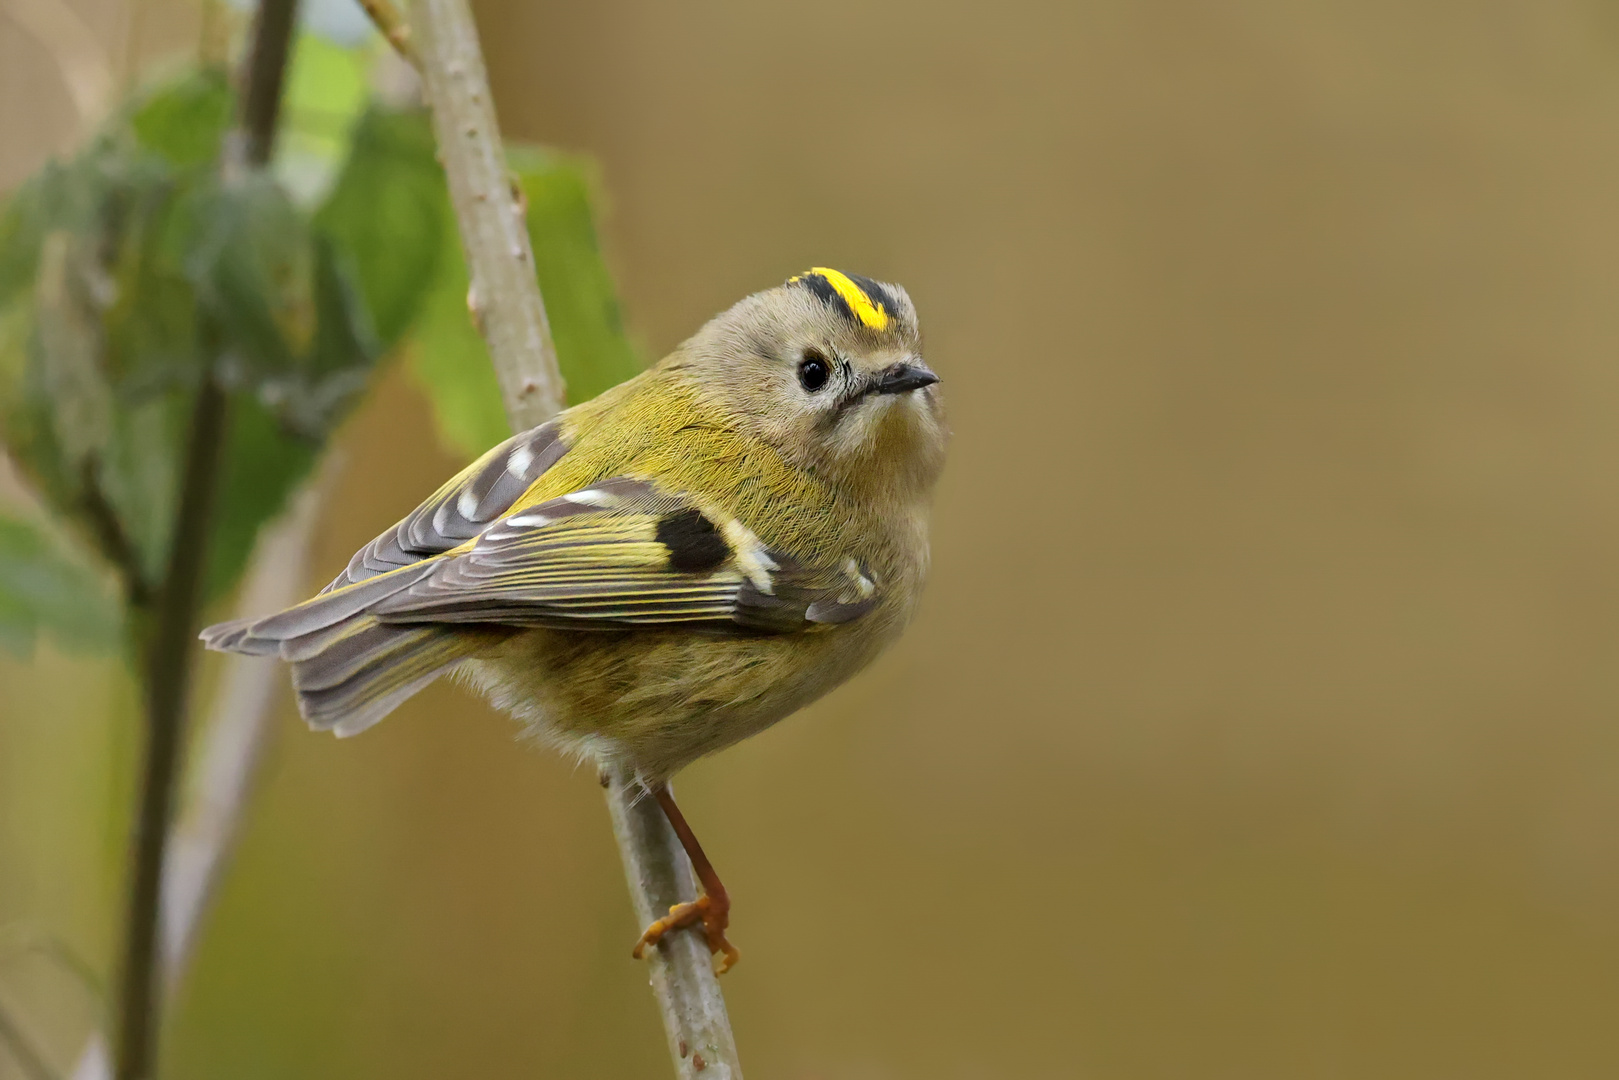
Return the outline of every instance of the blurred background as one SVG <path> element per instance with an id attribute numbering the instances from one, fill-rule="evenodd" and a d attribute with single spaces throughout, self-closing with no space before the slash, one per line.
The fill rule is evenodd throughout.
<path id="1" fill-rule="evenodd" d="M 681 801 L 737 901 L 732 931 L 746 958 L 724 984 L 747 1071 L 786 1080 L 950 1078 L 1612 1077 L 1619 1068 L 1619 212 L 1619 6 L 1588 0 L 1489 3 L 1235 2 L 694 4 L 481 2 L 475 5 L 507 134 L 594 155 L 608 201 L 602 234 L 633 332 L 655 358 L 738 297 L 819 264 L 904 283 L 917 303 L 956 432 L 933 526 L 935 570 L 918 624 L 876 667 L 811 709 L 679 777 Z M 520 743 L 513 724 L 444 681 L 359 740 L 311 735 L 283 700 L 257 798 L 167 1030 L 167 1077 L 650 1077 L 669 1071 L 644 969 L 628 958 L 636 927 L 595 777 Z M 104 975 L 114 955 L 137 726 L 123 663 L 60 653 L 45 639 L 30 658 L 0 655 L 0 924 L 58 935 Z M 314 533 L 310 591 L 463 462 L 433 441 L 425 396 L 395 365 L 338 435 L 345 462 Z M 39 0 L 0 1 L 0 191 L 85 136 L 71 93 L 21 13 Z M 0 969 L 0 998 L 67 1069 L 95 1007 L 61 967 L 29 954 Z M 198 15 L 184 0 L 141 0 L 135 54 L 153 61 L 194 48 Z M 129 48 L 129 0 L 70 0 L 87 33 L 111 56 Z"/>

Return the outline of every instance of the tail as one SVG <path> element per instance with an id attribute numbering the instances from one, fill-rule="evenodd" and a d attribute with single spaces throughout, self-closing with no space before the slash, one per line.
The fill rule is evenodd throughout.
<path id="1" fill-rule="evenodd" d="M 505 635 L 430 625 L 388 624 L 366 613 L 373 604 L 413 584 L 433 568 L 429 563 L 413 565 L 330 592 L 272 616 L 213 625 L 199 635 L 210 649 L 254 655 L 275 655 L 290 662 L 300 712 L 312 727 L 346 737 L 364 731 L 456 664 Z"/>

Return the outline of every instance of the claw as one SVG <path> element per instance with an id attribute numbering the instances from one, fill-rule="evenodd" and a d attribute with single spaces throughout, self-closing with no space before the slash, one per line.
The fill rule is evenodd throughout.
<path id="1" fill-rule="evenodd" d="M 652 791 L 664 811 L 669 823 L 691 862 L 695 874 L 702 887 L 697 900 L 673 905 L 668 915 L 653 922 L 645 931 L 632 952 L 634 959 L 642 959 L 648 946 L 658 945 L 670 931 L 701 923 L 710 954 L 718 957 L 714 964 L 715 975 L 724 974 L 739 960 L 740 953 L 726 938 L 731 903 L 727 892 L 675 802 L 667 782 Z"/>
<path id="2" fill-rule="evenodd" d="M 725 974 L 740 958 L 739 950 L 724 936 L 728 925 L 729 902 L 716 903 L 706 894 L 692 901 L 672 906 L 668 915 L 653 922 L 645 931 L 632 952 L 634 959 L 642 959 L 648 946 L 657 946 L 669 932 L 701 923 L 710 952 L 719 958 L 715 963 L 715 974 Z"/>

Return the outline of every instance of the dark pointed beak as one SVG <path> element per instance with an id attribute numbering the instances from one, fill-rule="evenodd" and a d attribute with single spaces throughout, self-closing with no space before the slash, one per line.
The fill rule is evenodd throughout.
<path id="1" fill-rule="evenodd" d="M 869 385 L 869 393 L 894 394 L 907 392 L 923 388 L 940 381 L 939 377 L 921 361 L 896 363 L 883 370 Z"/>

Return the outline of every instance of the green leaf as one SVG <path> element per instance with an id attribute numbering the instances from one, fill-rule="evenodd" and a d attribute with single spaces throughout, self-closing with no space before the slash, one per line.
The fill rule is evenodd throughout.
<path id="1" fill-rule="evenodd" d="M 35 336 L 39 369 L 52 410 L 52 424 L 69 468 L 76 472 L 101 452 L 107 439 L 112 408 L 112 391 L 106 377 L 101 320 L 91 281 L 97 272 L 89 245 L 64 229 L 51 232 L 44 240 L 36 295 L 37 313 Z"/>
<path id="2" fill-rule="evenodd" d="M 348 157 L 331 193 L 313 218 L 316 231 L 329 237 L 344 251 L 356 275 L 373 327 L 384 349 L 393 347 L 415 317 L 427 290 L 433 286 L 445 244 L 456 245 L 453 227 L 447 230 L 449 214 L 442 172 L 436 163 L 434 139 L 426 112 L 371 109 L 356 124 Z"/>
<path id="3" fill-rule="evenodd" d="M 102 579 L 31 523 L 0 516 L 0 646 L 15 653 L 28 654 L 40 632 L 49 632 L 60 644 L 74 649 L 102 650 L 117 644 L 122 626 L 122 612 Z"/>
<path id="4" fill-rule="evenodd" d="M 225 134 L 231 123 L 234 111 L 234 97 L 226 73 L 216 70 L 193 71 L 173 81 L 160 85 L 147 95 L 130 116 L 130 127 L 141 146 L 161 156 L 172 166 L 184 168 L 208 165 L 217 160 Z"/>
<path id="5" fill-rule="evenodd" d="M 331 183 L 350 143 L 350 132 L 365 109 L 370 96 L 369 75 L 375 52 L 369 47 L 346 48 L 311 32 L 297 36 L 285 86 L 282 105 L 282 128 L 273 165 L 274 174 L 302 207 L 316 203 Z"/>
<path id="6" fill-rule="evenodd" d="M 471 459 L 510 435 L 498 383 L 479 332 L 471 321 L 466 304 L 468 278 L 453 218 L 446 213 L 444 225 L 446 250 L 437 279 L 425 300 L 411 339 L 408 368 L 431 402 L 439 441 L 447 448 Z"/>
<path id="7" fill-rule="evenodd" d="M 180 468 L 196 389 L 204 371 L 218 371 L 231 396 L 230 413 L 206 584 L 215 596 L 239 578 L 261 525 L 282 509 L 290 492 L 308 473 L 327 435 L 363 390 L 383 347 L 404 333 L 438 272 L 448 214 L 430 132 L 421 114 L 372 113 L 357 127 L 367 96 L 368 53 L 342 50 L 306 37 L 301 41 L 288 87 L 282 180 L 312 162 L 331 180 L 340 161 L 345 168 L 318 221 L 275 177 L 259 174 L 223 181 L 215 164 L 234 109 L 230 87 L 217 73 L 194 73 L 158 87 L 118 114 L 71 160 L 45 167 L 0 213 L 0 434 L 35 488 L 79 534 L 103 544 L 144 583 L 156 582 L 167 565 Z M 44 623 L 8 593 L 0 599 L 0 638 L 25 648 Z"/>
<path id="8" fill-rule="evenodd" d="M 167 567 L 173 518 L 178 504 L 180 471 L 191 413 L 191 393 L 175 388 L 163 394 L 125 403 L 113 411 L 108 444 L 92 475 L 131 544 L 141 578 L 148 583 L 160 581 Z M 75 477 L 80 486 L 75 488 L 74 501 L 64 508 L 71 513 L 81 513 L 83 479 Z"/>
<path id="9" fill-rule="evenodd" d="M 512 147 L 507 155 L 528 203 L 527 223 L 539 279 L 571 405 L 587 400 L 640 372 L 644 364 L 625 332 L 617 292 L 600 250 L 592 207 L 594 172 L 590 159 L 532 147 Z"/>
<path id="10" fill-rule="evenodd" d="M 212 358 L 205 356 L 199 331 L 197 296 L 186 269 L 184 247 L 174 236 L 184 230 L 180 220 L 186 209 L 186 191 L 176 187 L 146 201 L 140 213 L 127 222 L 108 268 L 113 286 L 112 301 L 103 314 L 108 365 L 120 400 L 133 400 L 175 386 L 193 386 Z"/>
<path id="11" fill-rule="evenodd" d="M 206 588 L 208 597 L 217 597 L 228 591 L 244 571 L 261 526 L 281 511 L 291 493 L 309 473 L 319 454 L 319 442 L 290 434 L 271 409 L 248 395 L 237 395 L 233 400 L 209 554 Z"/>
<path id="12" fill-rule="evenodd" d="M 180 223 L 185 274 L 195 290 L 201 317 L 212 320 L 224 336 L 222 344 L 239 367 L 228 374 L 232 379 L 247 382 L 290 371 L 311 340 L 315 319 L 312 276 L 313 262 L 307 225 L 283 189 L 269 177 L 257 173 L 233 182 L 209 181 L 189 194 Z"/>
<path id="13" fill-rule="evenodd" d="M 323 238 L 316 238 L 316 282 L 317 330 L 311 347 L 288 377 L 267 379 L 256 388 L 244 387 L 233 395 L 219 501 L 216 507 L 206 584 L 210 598 L 226 593 L 244 571 L 261 526 L 281 512 L 291 494 L 311 471 L 327 434 L 363 391 L 379 351 L 351 272 L 343 267 L 341 254 Z"/>
<path id="14" fill-rule="evenodd" d="M 540 283 L 571 405 L 584 401 L 638 373 L 643 364 L 625 332 L 613 282 L 600 252 L 592 209 L 592 167 L 587 159 L 529 147 L 510 150 L 509 159 L 528 206 L 527 220 Z M 410 369 L 432 402 L 441 442 L 460 453 L 474 457 L 509 434 L 498 385 L 483 343 L 466 309 L 468 277 L 452 217 L 448 212 L 440 271 L 411 338 Z"/>
<path id="15" fill-rule="evenodd" d="M 258 399 L 276 413 L 284 427 L 304 437 L 322 439 L 364 389 L 374 362 L 381 354 L 353 274 L 340 252 L 325 238 L 315 239 L 315 290 L 316 330 L 309 348 L 297 358 L 297 367 L 285 376 L 265 378 L 258 387 Z"/>
<path id="16" fill-rule="evenodd" d="M 0 303 L 5 303 L 33 286 L 45 236 L 63 230 L 86 236 L 98 229 L 105 215 L 109 194 L 131 179 L 132 163 L 117 139 L 102 134 L 69 161 L 50 161 L 12 196 L 0 225 Z M 150 169 L 139 172 L 149 176 Z"/>
<path id="17" fill-rule="evenodd" d="M 57 443 L 52 421 L 53 405 L 45 392 L 36 343 L 36 313 L 32 295 L 26 295 L 0 308 L 0 432 L 12 459 L 34 488 L 59 510 L 73 503 L 80 482 L 70 474 L 66 461 L 68 456 Z"/>
<path id="18" fill-rule="evenodd" d="M 49 214 L 45 191 L 45 177 L 43 173 L 27 182 L 7 200 L 0 216 L 0 305 L 8 304 L 19 292 L 31 286 L 36 274 L 40 247 L 47 228 Z"/>

